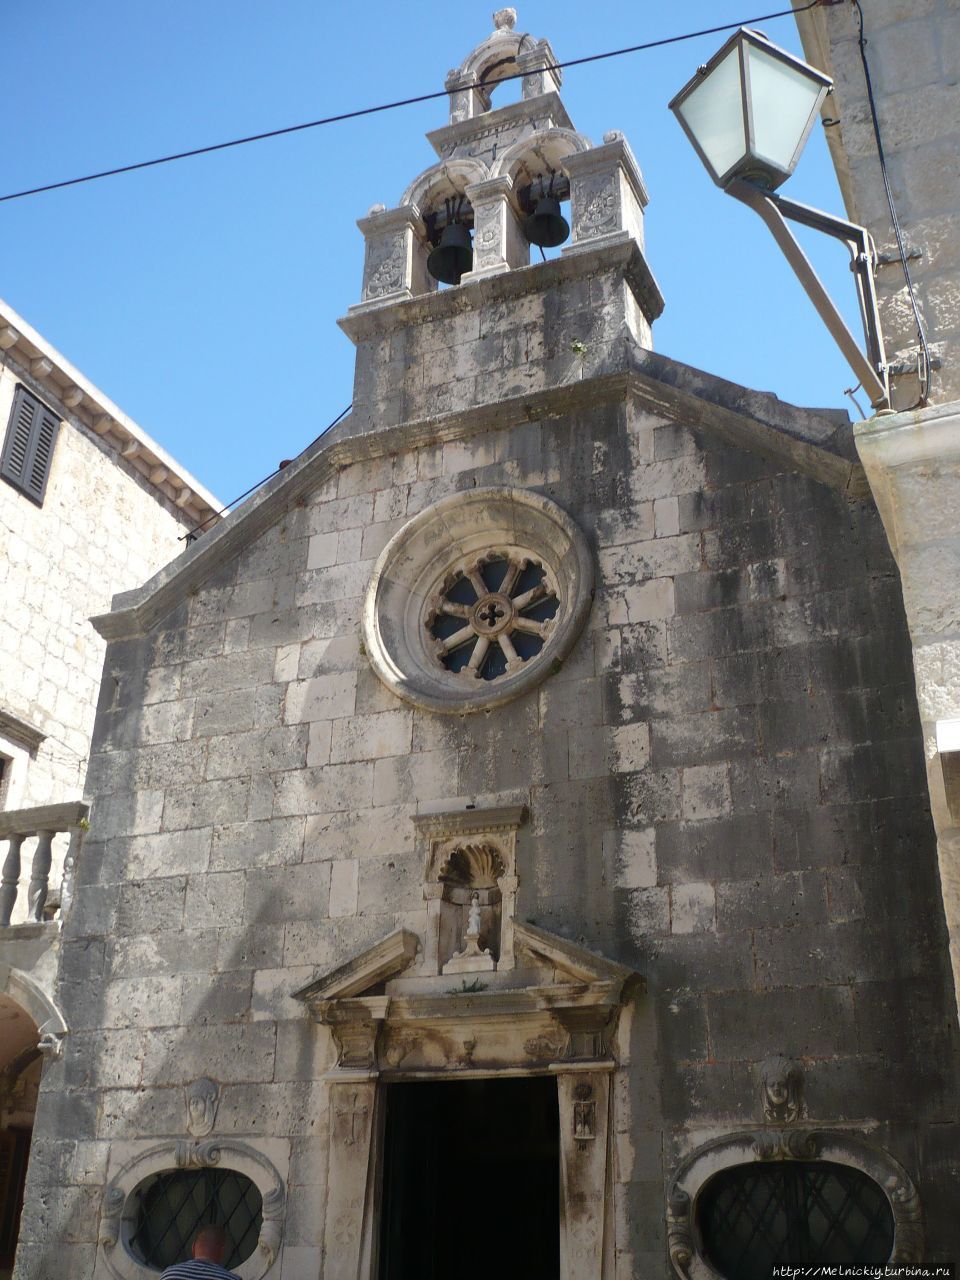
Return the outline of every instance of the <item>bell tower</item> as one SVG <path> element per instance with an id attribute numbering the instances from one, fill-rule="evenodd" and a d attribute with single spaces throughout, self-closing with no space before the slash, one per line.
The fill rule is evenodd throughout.
<path id="1" fill-rule="evenodd" d="M 638 165 L 622 133 L 612 130 L 598 147 L 575 129 L 559 96 L 562 75 L 549 41 L 516 31 L 517 11 L 503 8 L 494 14 L 494 29 L 445 80 L 450 106 L 449 123 L 427 135 L 439 159 L 412 181 L 395 208 L 375 205 L 358 224 L 366 242 L 361 299 L 339 323 L 358 346 L 354 409 L 373 428 L 470 407 L 524 391 L 540 390 L 584 377 L 601 368 L 623 327 L 641 347 L 651 347 L 651 325 L 664 303 L 643 254 L 643 212 L 648 197 Z M 522 99 L 496 108 L 493 102 L 498 85 L 507 78 L 521 80 Z M 540 249 L 561 247 L 558 257 L 541 260 Z"/>

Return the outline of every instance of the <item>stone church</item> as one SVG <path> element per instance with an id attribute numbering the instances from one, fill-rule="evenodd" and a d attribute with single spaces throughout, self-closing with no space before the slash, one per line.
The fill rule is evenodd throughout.
<path id="1" fill-rule="evenodd" d="M 184 1254 L 198 1225 L 222 1222 L 240 1280 L 475 1280 L 642 1280 L 767 1277 L 774 1262 L 943 1262 L 960 1257 L 957 1016 L 906 621 L 897 570 L 844 413 L 795 408 L 653 353 L 651 330 L 664 304 L 644 249 L 645 184 L 626 138 L 613 131 L 595 146 L 568 119 L 551 45 L 516 31 L 513 10 L 499 11 L 492 34 L 449 76 L 450 121 L 428 136 L 439 158 L 390 209 L 376 206 L 358 223 L 366 243 L 361 296 L 340 324 L 357 346 L 353 413 L 182 556 L 94 621 L 108 643 L 87 787 L 91 811 L 62 942 L 57 1002 L 70 1033 L 44 1068 L 17 1255 L 16 1280 L 144 1280 Z M 563 238 L 549 259 L 530 247 Z"/>

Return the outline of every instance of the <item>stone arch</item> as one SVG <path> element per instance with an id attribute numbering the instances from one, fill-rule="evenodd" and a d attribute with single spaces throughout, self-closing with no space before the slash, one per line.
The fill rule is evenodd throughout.
<path id="1" fill-rule="evenodd" d="M 537 41 L 528 33 L 520 33 L 508 27 L 498 27 L 496 31 L 469 54 L 459 69 L 460 76 L 480 87 L 486 100 L 504 76 L 518 73 L 517 60 L 520 54 L 536 47 Z"/>
<path id="2" fill-rule="evenodd" d="M 136 1219 L 137 1207 L 136 1192 L 151 1175 L 169 1171 L 199 1169 L 207 1167 L 233 1170 L 249 1178 L 260 1191 L 262 1202 L 262 1224 L 256 1249 L 235 1271 L 240 1280 L 261 1280 L 278 1259 L 282 1242 L 285 1207 L 285 1181 L 269 1157 L 247 1143 L 230 1139 L 210 1138 L 199 1142 L 184 1140 L 146 1144 L 115 1173 L 105 1190 L 101 1211 L 98 1241 L 107 1269 L 116 1280 L 150 1280 L 158 1274 L 135 1258 L 129 1246 Z"/>
<path id="3" fill-rule="evenodd" d="M 441 162 L 422 172 L 408 187 L 400 201 L 401 206 L 415 204 L 422 214 L 432 212 L 445 198 L 463 195 L 470 184 L 484 180 L 490 176 L 487 166 L 478 160 L 466 158 Z"/>
<path id="4" fill-rule="evenodd" d="M 827 1162 L 850 1166 L 874 1181 L 888 1199 L 894 1222 L 894 1244 L 889 1262 L 907 1265 L 922 1262 L 923 1250 L 922 1213 L 918 1191 L 904 1168 L 885 1149 L 870 1145 L 857 1135 L 841 1131 L 793 1128 L 727 1135 L 703 1144 L 686 1157 L 679 1167 L 670 1186 L 667 1209 L 668 1249 L 674 1273 L 683 1280 L 722 1280 L 701 1252 L 696 1223 L 697 1200 L 704 1186 L 720 1171 L 744 1164 L 790 1160 Z"/>
<path id="5" fill-rule="evenodd" d="M 491 177 L 510 176 L 518 187 L 524 183 L 517 178 L 526 169 L 531 177 L 551 168 L 565 173 L 564 162 L 568 156 L 582 153 L 591 149 L 589 140 L 572 129 L 558 127 L 522 137 L 503 152 L 494 164 Z M 535 162 L 532 166 L 525 163 L 529 156 Z"/>
<path id="6" fill-rule="evenodd" d="M 0 962 L 0 995 L 6 995 L 24 1010 L 33 1020 L 39 1031 L 39 1047 L 44 1050 L 58 1051 L 60 1044 L 68 1029 L 63 1015 L 53 1000 L 33 977 L 7 964 Z"/>

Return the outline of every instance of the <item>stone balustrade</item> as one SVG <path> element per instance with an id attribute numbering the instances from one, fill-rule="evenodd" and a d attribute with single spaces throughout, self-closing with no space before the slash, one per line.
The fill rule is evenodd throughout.
<path id="1" fill-rule="evenodd" d="M 0 841 L 7 841 L 7 849 L 0 874 L 0 928 L 10 927 L 23 876 L 24 846 L 26 842 L 35 840 L 26 890 L 29 922 L 41 922 L 49 916 L 48 901 L 53 842 L 58 834 L 69 833 L 69 845 L 64 858 L 59 904 L 60 915 L 66 910 L 72 890 L 73 874 L 82 841 L 88 807 L 79 801 L 0 813 Z M 50 907 L 57 905 L 51 899 Z"/>

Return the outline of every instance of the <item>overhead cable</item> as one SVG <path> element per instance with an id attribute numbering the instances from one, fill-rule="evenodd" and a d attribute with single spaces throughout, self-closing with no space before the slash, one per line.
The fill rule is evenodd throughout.
<path id="1" fill-rule="evenodd" d="M 288 463 L 281 463 L 280 465 L 237 497 L 184 534 L 180 535 L 178 541 L 192 542 L 204 531 L 211 521 L 223 515 L 234 507 L 238 503 L 249 496 L 286 467 Z M 302 450 L 300 456 L 345 417 L 353 407 L 352 403 L 343 410 Z"/>
<path id="2" fill-rule="evenodd" d="M 152 159 L 124 165 L 74 178 L 49 183 L 0 196 L 1 203 L 174 162 L 367 116 L 446 97 L 449 91 L 444 89 L 376 105 L 343 112 L 315 120 L 187 150 Z M 579 66 L 656 48 L 800 13 L 835 0 L 810 0 L 807 4 L 716 26 L 618 49 L 549 64 L 546 70 L 557 70 Z M 502 77 L 498 83 L 522 78 L 523 73 L 519 72 Z"/>

